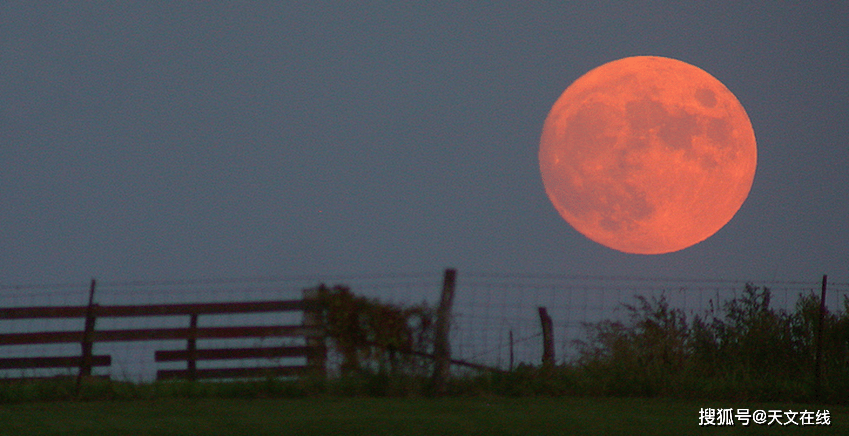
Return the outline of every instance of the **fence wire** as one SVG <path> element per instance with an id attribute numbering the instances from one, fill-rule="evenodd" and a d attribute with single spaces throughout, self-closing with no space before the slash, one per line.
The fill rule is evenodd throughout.
<path id="1" fill-rule="evenodd" d="M 800 295 L 820 294 L 822 281 L 719 280 L 654 277 L 540 275 L 536 274 L 496 274 L 458 271 L 449 337 L 452 358 L 506 370 L 521 364 L 539 365 L 542 357 L 542 338 L 538 308 L 545 307 L 552 319 L 556 361 L 568 362 L 577 356 L 575 341 L 586 339 L 586 325 L 604 320 L 627 321 L 625 305 L 637 303 L 636 297 L 665 298 L 671 308 L 681 309 L 689 318 L 722 309 L 723 305 L 742 294 L 747 284 L 771 289 L 771 309 L 792 312 Z M 237 302 L 300 299 L 304 289 L 314 288 L 321 284 L 348 286 L 353 293 L 400 306 L 423 304 L 435 308 L 439 301 L 443 278 L 442 271 L 424 273 L 246 278 L 172 281 L 133 281 L 97 283 L 94 301 L 101 305 L 141 305 L 179 303 Z M 108 375 L 115 379 L 141 382 L 153 380 L 157 369 L 180 369 L 184 362 L 157 363 L 152 359 L 156 350 L 185 349 L 185 340 L 94 343 L 94 354 L 112 355 L 112 365 L 108 368 L 95 368 L 94 374 Z M 42 285 L 0 285 L 0 307 L 65 306 L 85 306 L 88 301 L 89 284 L 85 283 Z M 302 313 L 292 312 L 281 314 L 204 315 L 199 318 L 199 327 L 213 326 L 302 324 Z M 0 333 L 21 333 L 43 331 L 82 331 L 83 319 L 44 319 L 0 320 Z M 187 327 L 189 316 L 105 318 L 97 320 L 97 329 L 172 327 Z M 80 355 L 80 344 L 20 345 L 0 344 L 0 357 L 31 357 L 51 355 Z M 304 344 L 303 338 L 259 338 L 251 340 L 198 340 L 198 348 L 226 346 L 287 346 Z M 845 312 L 849 283 L 829 282 L 826 300 L 826 308 L 833 313 Z M 9 377 L 62 375 L 61 370 L 46 370 L 0 371 L 0 378 Z M 303 358 L 281 358 L 261 365 L 303 364 Z M 332 375 L 341 362 L 340 354 L 331 352 L 328 358 L 329 370 Z M 198 362 L 198 368 L 221 366 L 217 362 Z M 227 362 L 228 365 L 256 365 L 258 361 Z"/>

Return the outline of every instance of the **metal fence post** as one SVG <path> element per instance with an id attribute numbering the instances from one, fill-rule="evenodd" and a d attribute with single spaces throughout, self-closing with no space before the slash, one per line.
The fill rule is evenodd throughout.
<path id="1" fill-rule="evenodd" d="M 816 339 L 815 373 L 815 396 L 818 400 L 821 396 L 822 374 L 823 360 L 823 339 L 826 308 L 826 303 L 825 303 L 827 288 L 827 275 L 823 275 L 822 281 L 819 320 Z"/>
<path id="2" fill-rule="evenodd" d="M 543 348 L 542 363 L 543 369 L 548 370 L 552 369 L 554 365 L 554 342 L 551 316 L 550 318 L 545 307 L 538 307 L 538 310 L 542 329 L 543 341 Z"/>
<path id="3" fill-rule="evenodd" d="M 94 296 L 96 285 L 96 280 L 92 278 L 90 284 L 88 304 L 86 311 L 85 326 L 83 336 L 81 342 L 81 352 L 79 370 L 76 382 L 76 393 L 79 394 L 82 378 L 91 376 L 92 366 L 92 356 L 94 337 L 93 339 L 96 317 L 94 300 Z"/>
<path id="4" fill-rule="evenodd" d="M 514 344 L 513 331 L 511 328 L 509 331 L 509 344 L 510 342 L 509 349 L 509 371 L 513 372 L 514 364 Z"/>

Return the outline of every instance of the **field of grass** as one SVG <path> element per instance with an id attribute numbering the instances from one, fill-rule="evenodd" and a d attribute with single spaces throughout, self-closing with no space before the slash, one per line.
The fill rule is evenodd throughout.
<path id="1" fill-rule="evenodd" d="M 297 399 L 164 398 L 144 400 L 32 402 L 0 406 L 0 435 L 321 435 L 637 435 L 784 435 L 795 434 L 818 435 L 849 435 L 849 408 L 784 404 L 710 404 L 706 401 L 620 398 L 542 397 L 514 398 L 492 397 L 408 398 L 318 397 Z M 699 427 L 699 411 L 700 407 L 796 410 L 826 408 L 831 412 L 831 426 L 788 427 L 757 425 L 726 427 Z"/>

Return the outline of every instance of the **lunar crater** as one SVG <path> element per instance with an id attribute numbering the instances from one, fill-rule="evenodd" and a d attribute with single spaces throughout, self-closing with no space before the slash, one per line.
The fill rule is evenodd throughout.
<path id="1" fill-rule="evenodd" d="M 700 104 L 704 107 L 709 108 L 713 108 L 716 104 L 717 101 L 715 93 L 711 90 L 706 88 L 699 88 L 695 93 L 695 97 Z"/>

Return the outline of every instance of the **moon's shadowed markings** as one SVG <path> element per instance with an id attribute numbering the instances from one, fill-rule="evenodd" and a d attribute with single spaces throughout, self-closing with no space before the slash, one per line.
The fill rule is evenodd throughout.
<path id="1" fill-rule="evenodd" d="M 756 143 L 748 116 L 733 94 L 717 80 L 699 68 L 673 59 L 646 56 L 621 59 L 596 68 L 575 81 L 555 103 L 546 120 L 540 145 L 540 167 L 547 194 L 562 217 L 582 234 L 606 246 L 629 253 L 654 254 L 680 250 L 709 238 L 730 220 L 748 196 L 756 166 Z"/>

